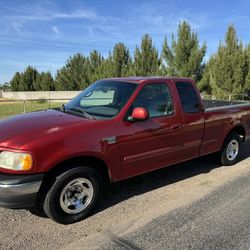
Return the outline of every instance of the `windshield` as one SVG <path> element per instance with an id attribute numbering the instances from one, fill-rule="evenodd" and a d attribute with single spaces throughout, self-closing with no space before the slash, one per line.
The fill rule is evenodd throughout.
<path id="1" fill-rule="evenodd" d="M 64 106 L 65 110 L 73 111 L 81 113 L 84 116 L 88 118 L 87 115 L 91 116 L 96 119 L 107 119 L 116 116 L 127 102 L 137 86 L 138 85 L 134 83 L 115 81 L 102 80 L 95 83 L 90 86 Z"/>

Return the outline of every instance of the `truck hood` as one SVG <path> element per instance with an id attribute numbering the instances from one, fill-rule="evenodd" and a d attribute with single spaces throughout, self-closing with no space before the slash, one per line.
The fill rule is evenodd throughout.
<path id="1" fill-rule="evenodd" d="M 49 136 L 55 133 L 61 132 L 67 128 L 81 125 L 94 122 L 94 120 L 90 120 L 83 117 L 74 116 L 69 114 L 54 110 L 49 110 L 45 111 L 41 111 L 20 115 L 4 120 L 0 122 L 0 147 L 4 148 L 8 148 L 17 149 L 26 143 L 27 143 L 38 138 L 38 137 Z"/>

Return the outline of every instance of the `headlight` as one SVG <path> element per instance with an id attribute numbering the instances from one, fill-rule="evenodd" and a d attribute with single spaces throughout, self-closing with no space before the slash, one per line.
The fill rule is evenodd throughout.
<path id="1" fill-rule="evenodd" d="M 13 170 L 17 170 L 26 171 L 31 169 L 33 161 L 32 162 L 32 157 L 30 154 L 24 153 L 19 153 L 7 151 L 3 151 L 1 152 L 0 153 L 0 167 L 3 168 Z"/>

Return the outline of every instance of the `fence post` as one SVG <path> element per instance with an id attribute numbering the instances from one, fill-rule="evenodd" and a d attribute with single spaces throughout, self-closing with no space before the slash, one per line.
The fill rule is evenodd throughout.
<path id="1" fill-rule="evenodd" d="M 26 100 L 24 100 L 24 104 L 23 109 L 24 113 L 26 113 Z"/>
<path id="2" fill-rule="evenodd" d="M 50 90 L 49 93 L 49 110 L 50 108 L 50 96 L 51 98 L 50 94 Z"/>

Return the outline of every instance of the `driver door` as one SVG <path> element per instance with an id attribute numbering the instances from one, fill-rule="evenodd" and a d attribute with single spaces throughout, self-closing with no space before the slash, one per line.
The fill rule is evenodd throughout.
<path id="1" fill-rule="evenodd" d="M 119 129 L 120 136 L 119 141 L 121 160 L 121 164 L 124 177 L 128 177 L 143 173 L 175 163 L 181 157 L 182 141 L 182 118 L 176 114 L 176 105 L 173 101 L 167 83 L 152 83 L 145 85 L 136 98 L 129 111 L 130 116 L 134 107 L 143 107 L 147 109 L 149 113 L 149 117 L 146 121 L 131 122 L 125 119 Z"/>

